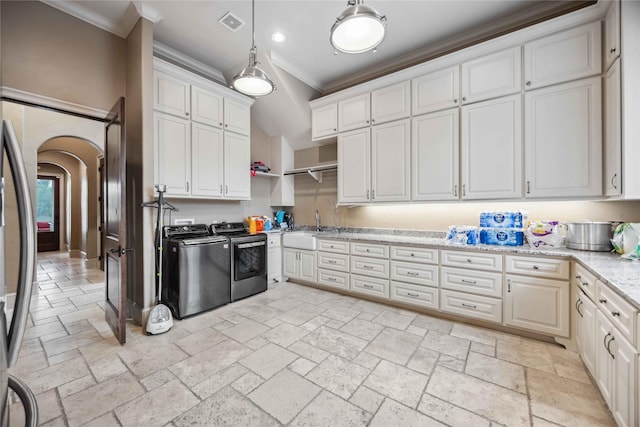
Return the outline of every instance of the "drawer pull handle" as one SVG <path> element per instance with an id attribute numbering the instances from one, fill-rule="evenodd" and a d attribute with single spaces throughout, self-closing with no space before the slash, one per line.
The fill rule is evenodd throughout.
<path id="1" fill-rule="evenodd" d="M 472 263 L 472 260 L 469 258 L 467 258 L 467 262 L 470 263 Z"/>
<path id="2" fill-rule="evenodd" d="M 415 276 L 419 276 L 420 274 L 420 273 L 409 271 L 406 273 L 409 275 Z"/>
<path id="3" fill-rule="evenodd" d="M 373 285 L 363 284 L 363 287 L 370 289 L 373 289 L 374 288 Z"/>
<path id="4" fill-rule="evenodd" d="M 334 248 L 334 245 L 330 245 L 330 248 Z"/>
<path id="5" fill-rule="evenodd" d="M 606 337 L 605 335 L 605 347 L 608 352 L 612 358 L 613 359 L 615 359 L 615 355 L 612 352 L 610 348 L 611 343 L 615 340 L 615 338 L 609 331 Z M 609 334 L 611 337 L 611 338 L 607 343 L 606 339 Z"/>
<path id="6" fill-rule="evenodd" d="M 611 312 L 612 316 L 615 316 L 620 317 L 620 312 L 614 311 L 615 312 Z"/>
<path id="7" fill-rule="evenodd" d="M 533 265 L 533 269 L 536 270 L 540 269 L 539 268 L 537 265 Z"/>
<path id="8" fill-rule="evenodd" d="M 327 280 L 335 282 L 337 279 L 333 277 L 327 277 Z"/>
<path id="9" fill-rule="evenodd" d="M 582 282 L 583 286 L 588 286 L 591 285 L 587 282 Z"/>
<path id="10" fill-rule="evenodd" d="M 336 264 L 336 261 L 334 260 L 327 260 L 327 263 L 332 264 Z"/>
<path id="11" fill-rule="evenodd" d="M 363 265 L 363 268 L 368 269 L 370 270 L 374 268 L 373 266 L 367 265 Z"/>
<path id="12" fill-rule="evenodd" d="M 576 302 L 575 306 L 577 313 L 581 316 L 579 317 L 584 317 L 582 312 L 581 312 L 579 308 L 582 303 L 582 302 L 579 298 Z"/>
<path id="13" fill-rule="evenodd" d="M 578 274 L 574 277 L 579 280 L 581 279 L 581 276 Z"/>
<path id="14" fill-rule="evenodd" d="M 511 279 L 508 279 L 507 281 L 508 289 L 507 287 L 507 292 L 509 292 L 510 294 L 511 290 Z"/>
<path id="15" fill-rule="evenodd" d="M 473 284 L 477 284 L 477 281 L 462 279 L 461 280 L 462 283 Z"/>
<path id="16" fill-rule="evenodd" d="M 410 253 L 410 256 L 413 257 L 416 255 L 414 253 Z"/>
<path id="17" fill-rule="evenodd" d="M 478 307 L 475 305 L 470 304 L 462 303 L 462 306 L 465 307 L 475 309 Z"/>
<path id="18" fill-rule="evenodd" d="M 367 248 L 366 251 L 368 254 L 370 251 L 370 249 Z"/>
<path id="19" fill-rule="evenodd" d="M 407 296 L 413 297 L 417 297 L 415 298 L 419 297 L 419 294 L 411 293 L 407 292 Z"/>
<path id="20" fill-rule="evenodd" d="M 599 302 L 603 304 L 606 304 L 607 302 L 607 300 L 605 299 L 599 299 Z"/>

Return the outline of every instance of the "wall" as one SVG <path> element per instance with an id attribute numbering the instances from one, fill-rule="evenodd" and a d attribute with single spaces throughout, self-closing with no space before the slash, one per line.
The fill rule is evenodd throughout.
<path id="1" fill-rule="evenodd" d="M 477 225 L 479 211 L 491 209 L 523 209 L 529 211 L 531 219 L 555 219 L 565 222 L 582 220 L 640 222 L 640 201 L 555 201 L 533 202 L 526 201 L 504 202 L 413 203 L 357 207 L 341 206 L 334 210 L 337 199 L 337 172 L 324 173 L 322 184 L 318 183 L 311 177 L 304 175 L 297 175 L 295 179 L 295 207 L 293 211 L 296 224 L 315 225 L 314 215 L 316 208 L 320 213 L 322 225 L 330 226 L 428 230 L 445 230 L 450 225 Z M 295 153 L 295 167 L 301 167 L 335 161 L 335 144 L 299 151 Z"/>
<path id="2" fill-rule="evenodd" d="M 70 216 L 67 215 L 67 193 L 71 194 L 67 190 L 67 182 L 69 179 L 69 175 L 67 171 L 57 165 L 44 163 L 38 163 L 38 175 L 51 176 L 55 176 L 59 178 L 59 215 L 60 221 L 59 225 L 60 241 L 60 250 L 65 250 L 69 246 L 70 237 L 66 233 L 70 223 Z"/>
<path id="3" fill-rule="evenodd" d="M 37 1 L 1 1 L 0 6 L 2 10 L 2 66 L 3 86 L 108 111 L 118 97 L 125 93 L 125 43 L 123 39 Z"/>

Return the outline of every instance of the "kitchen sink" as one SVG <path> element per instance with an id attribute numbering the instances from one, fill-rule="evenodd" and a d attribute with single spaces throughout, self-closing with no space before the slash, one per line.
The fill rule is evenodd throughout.
<path id="1" fill-rule="evenodd" d="M 283 235 L 283 246 L 285 247 L 301 249 L 310 250 L 316 250 L 316 238 L 313 234 L 306 232 L 285 232 Z"/>

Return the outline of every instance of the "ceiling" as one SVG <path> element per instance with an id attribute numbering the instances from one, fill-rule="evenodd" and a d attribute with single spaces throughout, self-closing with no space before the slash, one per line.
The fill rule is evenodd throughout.
<path id="1" fill-rule="evenodd" d="M 268 57 L 273 64 L 292 75 L 320 93 L 326 94 L 420 61 L 435 53 L 435 47 L 448 48 L 474 37 L 479 38 L 511 26 L 518 25 L 563 9 L 572 8 L 583 2 L 562 0 L 487 0 L 365 1 L 388 18 L 387 35 L 377 51 L 354 55 L 341 54 L 335 55 L 329 41 L 329 31 L 336 18 L 347 6 L 346 0 L 290 0 L 286 1 L 256 0 L 256 43 L 259 53 Z M 247 0 L 223 1 L 148 1 L 98 0 L 78 1 L 42 0 L 46 3 L 123 37 L 127 35 L 140 15 L 154 21 L 154 39 L 219 71 L 229 78 L 247 64 L 251 38 L 251 2 Z M 217 23 L 228 11 L 244 22 L 244 26 L 233 32 Z M 283 44 L 271 41 L 271 33 L 281 31 L 288 38 Z"/>

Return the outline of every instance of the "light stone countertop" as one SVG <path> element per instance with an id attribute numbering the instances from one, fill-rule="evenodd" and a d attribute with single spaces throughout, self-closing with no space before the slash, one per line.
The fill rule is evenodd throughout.
<path id="1" fill-rule="evenodd" d="M 339 232 L 332 230 L 317 232 L 311 228 L 303 230 L 313 234 L 320 239 L 329 239 L 355 241 L 361 241 L 373 243 L 411 245 L 415 245 L 440 249 L 446 249 L 490 252 L 494 253 L 562 257 L 575 260 L 592 273 L 601 281 L 609 286 L 637 309 L 640 310 L 640 261 L 632 261 L 621 258 L 618 254 L 606 252 L 595 252 L 574 250 L 565 248 L 551 249 L 541 249 L 531 248 L 527 245 L 518 247 L 489 245 L 460 246 L 447 244 L 444 238 L 444 232 L 407 232 L 390 230 L 366 229 L 362 233 L 348 230 Z"/>

